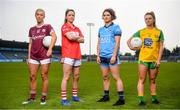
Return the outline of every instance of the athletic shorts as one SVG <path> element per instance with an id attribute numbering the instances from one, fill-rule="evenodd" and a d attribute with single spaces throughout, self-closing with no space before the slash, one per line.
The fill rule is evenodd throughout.
<path id="1" fill-rule="evenodd" d="M 28 61 L 29 63 L 34 64 L 47 64 L 51 63 L 51 58 L 49 58 L 47 59 L 39 60 L 31 59 Z"/>
<path id="2" fill-rule="evenodd" d="M 156 65 L 155 66 L 155 62 L 145 62 L 140 60 L 139 62 L 138 60 L 138 63 L 143 65 L 151 69 L 155 69 Z"/>
<path id="3" fill-rule="evenodd" d="M 75 66 L 80 66 L 81 64 L 81 59 L 75 59 L 64 57 L 66 58 L 62 58 L 61 61 L 61 63 L 69 64 L 69 65 L 73 66 L 77 67 Z"/>
<path id="4" fill-rule="evenodd" d="M 119 64 L 120 64 L 119 56 L 118 58 L 117 56 L 115 63 L 111 64 L 110 61 L 111 58 L 101 57 L 100 58 L 101 61 L 100 64 L 102 67 L 110 67 L 115 66 Z"/>

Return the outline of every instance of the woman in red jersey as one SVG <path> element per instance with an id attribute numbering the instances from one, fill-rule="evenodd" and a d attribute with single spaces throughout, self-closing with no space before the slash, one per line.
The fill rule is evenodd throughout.
<path id="1" fill-rule="evenodd" d="M 67 83 L 70 77 L 72 71 L 73 76 L 72 93 L 72 100 L 78 102 L 79 100 L 79 98 L 77 94 L 78 92 L 78 82 L 80 69 L 81 61 L 81 56 L 80 43 L 84 43 L 84 38 L 82 33 L 80 29 L 73 24 L 75 17 L 75 11 L 72 9 L 67 9 L 65 13 L 65 20 L 63 26 L 61 27 L 62 39 L 62 59 L 61 61 L 63 65 L 63 77 L 61 85 L 61 104 L 66 106 L 70 105 L 70 104 L 67 99 Z"/>

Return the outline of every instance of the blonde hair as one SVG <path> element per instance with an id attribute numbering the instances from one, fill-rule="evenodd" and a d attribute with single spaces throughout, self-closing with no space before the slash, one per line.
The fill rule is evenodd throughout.
<path id="1" fill-rule="evenodd" d="M 45 11 L 43 9 L 40 8 L 36 9 L 35 14 L 36 15 L 38 11 L 39 13 L 39 11 L 44 13 L 44 17 L 45 15 Z"/>

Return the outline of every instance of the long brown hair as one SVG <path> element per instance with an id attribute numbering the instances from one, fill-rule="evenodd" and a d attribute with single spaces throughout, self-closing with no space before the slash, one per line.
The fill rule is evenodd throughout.
<path id="1" fill-rule="evenodd" d="M 67 21 L 66 17 L 68 13 L 68 12 L 72 11 L 75 15 L 75 11 L 72 9 L 67 9 L 65 13 L 65 16 L 64 23 L 68 22 Z"/>
<path id="2" fill-rule="evenodd" d="M 145 17 L 147 15 L 151 15 L 153 17 L 154 21 L 153 26 L 156 27 L 157 27 L 156 24 L 156 19 L 155 15 L 153 11 L 149 12 L 148 12 L 143 16 Z"/>

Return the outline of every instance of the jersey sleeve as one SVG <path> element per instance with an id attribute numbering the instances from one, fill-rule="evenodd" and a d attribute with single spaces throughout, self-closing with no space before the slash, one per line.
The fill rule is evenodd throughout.
<path id="1" fill-rule="evenodd" d="M 122 33 L 121 29 L 119 25 L 116 25 L 114 29 L 114 36 L 120 36 L 121 38 Z"/>
<path id="2" fill-rule="evenodd" d="M 65 25 L 63 25 L 61 29 L 62 34 L 64 35 L 68 32 L 70 32 L 70 29 Z"/>
<path id="3" fill-rule="evenodd" d="M 30 27 L 28 37 L 32 37 L 32 34 L 31 29 Z"/>
<path id="4" fill-rule="evenodd" d="M 47 26 L 48 32 L 47 34 L 50 35 L 53 33 L 51 32 L 55 32 L 52 26 L 50 25 Z"/>
<path id="5" fill-rule="evenodd" d="M 159 40 L 162 41 L 164 41 L 164 35 L 162 31 L 161 30 Z"/>
<path id="6" fill-rule="evenodd" d="M 98 31 L 98 38 L 100 38 L 100 28 Z"/>
<path id="7" fill-rule="evenodd" d="M 78 28 L 79 35 L 80 37 L 84 37 L 80 29 Z"/>
<path id="8" fill-rule="evenodd" d="M 133 34 L 133 37 L 140 37 L 140 31 L 137 31 L 137 32 Z"/>

